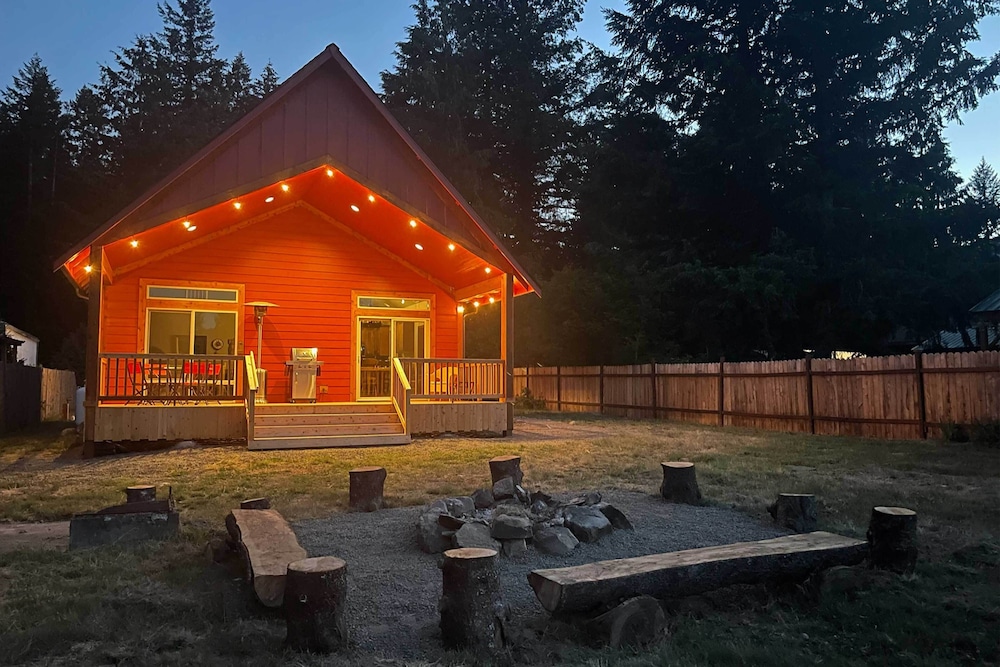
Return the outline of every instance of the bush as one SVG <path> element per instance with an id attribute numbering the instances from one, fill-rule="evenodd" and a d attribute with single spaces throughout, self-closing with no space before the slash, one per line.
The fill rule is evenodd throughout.
<path id="1" fill-rule="evenodd" d="M 991 421 L 982 421 L 973 423 L 969 429 L 969 436 L 973 442 L 990 446 L 1000 446 L 1000 420 L 993 420 Z"/>
<path id="2" fill-rule="evenodd" d="M 525 387 L 521 392 L 521 394 L 515 398 L 514 402 L 515 408 L 526 410 L 543 410 L 547 407 L 544 397 L 534 397 L 529 388 Z"/>
<path id="3" fill-rule="evenodd" d="M 963 443 L 969 441 L 969 431 L 967 425 L 950 422 L 941 424 L 942 437 L 945 441 Z"/>

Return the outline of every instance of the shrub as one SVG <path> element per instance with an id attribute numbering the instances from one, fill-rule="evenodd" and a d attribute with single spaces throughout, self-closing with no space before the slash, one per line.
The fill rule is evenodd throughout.
<path id="1" fill-rule="evenodd" d="M 969 431 L 967 425 L 951 422 L 941 423 L 942 438 L 946 441 L 963 443 L 969 441 Z"/>
<path id="2" fill-rule="evenodd" d="M 543 410 L 547 407 L 544 397 L 535 397 L 532 393 L 529 388 L 525 387 L 521 391 L 520 395 L 515 398 L 514 403 L 516 408 L 527 410 Z"/>
<path id="3" fill-rule="evenodd" d="M 972 441 L 981 444 L 992 446 L 1000 446 L 1000 420 L 994 420 L 990 421 L 980 421 L 973 423 L 969 429 L 969 434 Z"/>

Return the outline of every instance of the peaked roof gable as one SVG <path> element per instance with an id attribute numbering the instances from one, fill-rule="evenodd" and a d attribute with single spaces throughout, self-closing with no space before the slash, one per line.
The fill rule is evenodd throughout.
<path id="1" fill-rule="evenodd" d="M 335 45 L 331 45 L 264 99 L 260 104 L 58 260 L 56 269 L 95 243 L 108 244 L 324 164 L 331 165 L 440 232 L 459 241 L 472 252 L 515 276 L 526 290 L 538 291 L 538 286 L 508 252 L 488 226 L 406 132 Z"/>

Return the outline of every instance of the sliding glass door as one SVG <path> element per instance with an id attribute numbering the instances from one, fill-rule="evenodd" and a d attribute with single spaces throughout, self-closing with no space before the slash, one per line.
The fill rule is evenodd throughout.
<path id="1" fill-rule="evenodd" d="M 359 317 L 357 331 L 358 366 L 357 370 L 359 399 L 370 399 L 387 398 L 390 394 L 391 366 L 393 357 L 423 358 L 427 357 L 429 321 L 424 319 Z"/>

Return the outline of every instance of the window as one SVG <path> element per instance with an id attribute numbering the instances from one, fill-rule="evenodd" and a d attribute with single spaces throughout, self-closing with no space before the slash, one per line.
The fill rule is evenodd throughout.
<path id="1" fill-rule="evenodd" d="M 234 355 L 237 349 L 237 312 L 216 312 L 212 311 L 152 309 L 147 310 L 148 315 L 147 328 L 147 354 Z"/>
<path id="2" fill-rule="evenodd" d="M 430 300 L 425 298 L 403 298 L 368 296 L 359 296 L 357 299 L 359 308 L 383 309 L 408 310 L 429 311 L 431 308 Z"/>
<path id="3" fill-rule="evenodd" d="M 239 299 L 239 292 L 234 289 L 206 289 L 186 287 L 179 287 L 157 286 L 149 285 L 147 289 L 147 298 L 154 299 L 195 301 L 210 301 L 230 303 L 237 303 Z"/>

